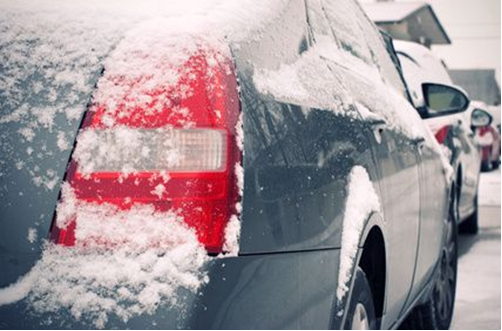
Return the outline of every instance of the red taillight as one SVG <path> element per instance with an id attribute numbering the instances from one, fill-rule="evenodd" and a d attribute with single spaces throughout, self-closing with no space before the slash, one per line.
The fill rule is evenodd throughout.
<path id="1" fill-rule="evenodd" d="M 109 203 L 125 210 L 136 204 L 146 204 L 154 206 L 158 211 L 176 210 L 196 232 L 199 240 L 211 254 L 221 252 L 224 242 L 225 228 L 231 216 L 237 213 L 236 206 L 239 196 L 235 171 L 241 160 L 241 153 L 236 141 L 236 129 L 239 113 L 239 103 L 236 78 L 231 61 L 217 52 L 204 50 L 190 56 L 178 71 L 179 76 L 175 85 L 157 83 L 150 91 L 138 93 L 135 89 L 140 80 L 151 80 L 155 73 L 150 77 L 140 77 L 132 81 L 107 70 L 98 86 L 98 95 L 102 86 L 117 86 L 122 93 L 121 99 L 112 104 L 95 99 L 86 115 L 67 174 L 67 180 L 80 201 L 100 204 Z M 75 245 L 75 230 L 79 225 L 73 221 L 63 230 L 54 222 L 51 238 L 58 243 L 65 245 Z M 141 102 L 132 102 L 130 95 L 141 98 Z M 142 81 L 142 86 L 149 86 Z"/>
<path id="2" fill-rule="evenodd" d="M 443 144 L 445 141 L 448 135 L 450 127 L 448 126 L 444 126 L 435 133 L 436 140 L 441 144 Z"/>

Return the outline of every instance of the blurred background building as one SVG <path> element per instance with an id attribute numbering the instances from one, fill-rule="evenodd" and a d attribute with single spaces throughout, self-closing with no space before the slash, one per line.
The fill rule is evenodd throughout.
<path id="1" fill-rule="evenodd" d="M 446 45 L 452 43 L 431 6 L 426 3 L 420 2 L 396 2 L 385 0 L 373 3 L 365 3 L 363 6 L 370 19 L 379 27 L 387 32 L 395 39 L 410 41 L 419 43 L 429 48 L 434 44 L 441 44 Z"/>
<path id="2" fill-rule="evenodd" d="M 501 99 L 501 93 L 500 88 L 495 79 L 495 69 L 450 69 L 449 71 L 452 79 L 455 84 L 460 86 L 466 90 L 471 98 L 471 99 L 484 101 L 487 105 L 500 105 Z"/>
<path id="3" fill-rule="evenodd" d="M 419 2 L 412 0 L 359 0 L 369 17 L 381 28 L 386 31 L 395 39 L 417 42 L 431 49 L 445 64 L 448 68 L 454 83 L 465 89 L 473 100 L 482 100 L 498 113 L 500 112 L 501 94 L 500 90 L 501 46 L 500 26 L 501 6 L 500 0 L 423 0 Z"/>

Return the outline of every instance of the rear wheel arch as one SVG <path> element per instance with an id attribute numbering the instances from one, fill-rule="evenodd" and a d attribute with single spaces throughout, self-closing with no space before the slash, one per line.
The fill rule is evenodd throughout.
<path id="1" fill-rule="evenodd" d="M 362 251 L 359 259 L 358 266 L 363 270 L 367 277 L 371 288 L 375 310 L 375 314 L 377 318 L 381 318 L 385 310 L 385 297 L 386 289 L 387 269 L 386 246 L 384 233 L 379 225 L 373 224 L 368 224 L 365 233 L 361 242 L 362 246 Z"/>

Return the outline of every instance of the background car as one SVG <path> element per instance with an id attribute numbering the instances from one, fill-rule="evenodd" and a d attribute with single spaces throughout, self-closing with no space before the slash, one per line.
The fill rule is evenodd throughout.
<path id="1" fill-rule="evenodd" d="M 101 2 L 75 2 L 55 1 L 0 3 L 2 78 L 0 92 L 2 151 L 0 246 L 0 327 L 5 328 L 254 328 L 396 328 L 405 320 L 409 327 L 448 328 L 453 312 L 457 265 L 456 216 L 457 191 L 452 187 L 449 162 L 409 101 L 408 91 L 381 35 L 354 0 L 324 1 L 254 1 Z M 425 111 L 437 114 L 465 111 L 469 100 L 460 90 L 427 83 Z"/>
<path id="2" fill-rule="evenodd" d="M 455 181 L 457 189 L 459 221 L 461 222 L 459 229 L 465 233 L 478 233 L 478 191 L 481 160 L 480 149 L 474 138 L 474 134 L 471 121 L 472 106 L 464 113 L 441 117 L 435 117 L 429 118 L 423 115 L 425 122 L 435 135 L 436 139 L 445 147 L 445 152 L 450 156 L 450 160 L 455 172 Z M 419 112 L 423 107 L 425 101 L 422 88 L 422 82 L 433 82 L 453 87 L 453 83 L 445 66 L 429 49 L 416 43 L 396 40 L 394 44 L 402 67 L 404 77 L 410 92 L 413 103 Z"/>
<path id="3" fill-rule="evenodd" d="M 489 118 L 489 124 L 482 126 L 478 126 L 477 130 L 475 130 L 477 142 L 481 147 L 482 162 L 481 167 L 482 171 L 489 171 L 493 169 L 498 169 L 500 165 L 500 160 L 501 144 L 500 133 L 494 122 L 491 114 L 489 113 L 488 106 L 484 103 L 480 101 L 476 101 L 472 103 L 473 108 L 473 115 L 476 110 L 482 116 Z"/>

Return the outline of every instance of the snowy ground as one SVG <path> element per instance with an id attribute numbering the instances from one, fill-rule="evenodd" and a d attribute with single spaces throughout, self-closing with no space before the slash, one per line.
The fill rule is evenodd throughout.
<path id="1" fill-rule="evenodd" d="M 501 329 L 501 172 L 498 170 L 482 174 L 479 191 L 480 215 L 480 233 L 476 236 L 459 236 L 459 253 L 460 254 L 456 304 L 454 317 L 451 329 Z"/>

